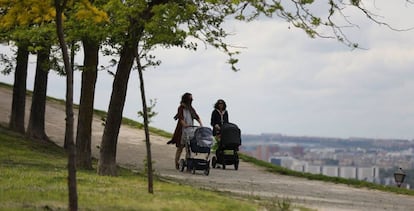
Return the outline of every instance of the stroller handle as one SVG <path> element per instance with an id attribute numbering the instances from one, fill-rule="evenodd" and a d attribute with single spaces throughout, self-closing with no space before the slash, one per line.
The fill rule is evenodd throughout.
<path id="1" fill-rule="evenodd" d="M 190 125 L 192 126 L 186 126 L 186 128 L 197 128 L 202 126 Z"/>

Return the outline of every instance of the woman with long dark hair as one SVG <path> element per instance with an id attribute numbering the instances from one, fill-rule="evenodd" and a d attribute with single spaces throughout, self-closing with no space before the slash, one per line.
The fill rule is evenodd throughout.
<path id="1" fill-rule="evenodd" d="M 177 113 L 174 117 L 175 120 L 178 120 L 173 136 L 172 140 L 169 141 L 168 144 L 172 144 L 175 143 L 177 148 L 175 158 L 175 165 L 176 169 L 179 169 L 179 160 L 186 142 L 189 137 L 186 133 L 186 128 L 192 127 L 194 123 L 194 118 L 202 127 L 202 123 L 200 117 L 192 106 L 193 97 L 191 93 L 184 93 L 181 98 L 180 104 Z M 186 153 L 186 157 L 188 156 Z"/>

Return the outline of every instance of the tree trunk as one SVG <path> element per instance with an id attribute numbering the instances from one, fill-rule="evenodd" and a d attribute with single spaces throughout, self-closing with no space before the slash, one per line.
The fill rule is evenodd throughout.
<path id="1" fill-rule="evenodd" d="M 66 6 L 67 0 L 63 0 L 62 5 L 59 0 L 55 0 L 54 4 L 56 12 L 56 29 L 58 37 L 60 47 L 61 47 L 66 75 L 66 88 L 67 86 L 66 95 L 66 114 L 65 137 L 65 143 L 67 143 L 68 163 L 68 188 L 69 210 L 74 211 L 78 210 L 78 197 L 77 192 L 76 169 L 76 149 L 74 141 L 74 130 L 73 97 L 73 69 L 69 59 L 68 50 L 64 37 L 63 23 L 62 16 L 63 11 Z"/>
<path id="2" fill-rule="evenodd" d="M 68 64 L 74 64 L 75 56 L 75 51 L 76 53 L 75 46 L 75 41 L 73 41 L 71 42 L 70 51 L 70 63 Z M 65 139 L 64 142 L 64 149 L 67 149 L 69 144 L 71 143 L 68 143 L 69 139 Z M 70 71 L 73 75 L 74 69 L 73 65 L 70 65 L 71 70 Z M 73 101 L 72 103 L 72 108 L 73 106 Z M 72 86 L 73 88 L 73 83 Z M 74 142 L 73 144 L 75 144 Z M 73 96 L 72 97 L 73 99 Z"/>
<path id="3" fill-rule="evenodd" d="M 117 175 L 116 162 L 117 138 L 118 140 L 119 131 L 122 121 L 122 116 L 126 95 L 128 82 L 132 66 L 134 59 L 134 52 L 137 47 L 137 42 L 132 43 L 134 44 L 126 43 L 120 55 L 120 59 L 115 76 L 113 84 L 113 88 L 110 102 L 107 114 L 107 117 L 101 144 L 100 147 L 100 157 L 98 165 L 98 175 L 108 175 L 115 176 Z"/>
<path id="4" fill-rule="evenodd" d="M 135 55 L 136 50 L 138 46 L 138 42 L 143 34 L 144 28 L 141 24 L 143 21 L 148 20 L 154 15 L 151 11 L 154 5 L 166 3 L 169 1 L 163 0 L 155 0 L 149 2 L 146 8 L 140 16 L 141 17 L 140 21 L 132 19 L 130 23 L 127 37 L 120 54 L 120 59 L 115 76 L 112 93 L 107 115 L 104 131 L 100 148 L 100 157 L 98 165 L 98 175 L 108 175 L 117 176 L 116 159 L 117 141 L 122 120 L 122 116 L 126 95 L 128 82 Z"/>
<path id="5" fill-rule="evenodd" d="M 35 80 L 32 100 L 31 109 L 27 131 L 27 136 L 34 139 L 39 140 L 47 141 L 48 138 L 45 132 L 45 110 L 46 102 L 47 88 L 49 68 L 49 63 L 50 47 L 44 46 L 44 48 L 38 51 L 37 55 L 37 59 Z"/>
<path id="6" fill-rule="evenodd" d="M 89 41 L 85 39 L 83 40 L 84 58 L 84 69 L 82 73 L 82 80 L 80 101 L 78 117 L 77 132 L 76 141 L 77 157 L 77 167 L 84 169 L 92 169 L 91 139 L 92 127 L 95 86 L 97 78 L 98 52 L 99 54 L 99 44 L 94 42 Z"/>
<path id="7" fill-rule="evenodd" d="M 26 94 L 27 71 L 28 63 L 29 53 L 27 44 L 19 44 L 18 46 L 16 62 L 16 68 L 14 77 L 13 92 L 11 115 L 9 124 L 9 128 L 20 133 L 25 133 L 25 116 Z"/>
<path id="8" fill-rule="evenodd" d="M 135 53 L 135 57 L 138 69 L 139 76 L 140 88 L 142 104 L 143 112 L 144 124 L 145 138 L 146 142 L 147 162 L 147 166 L 148 172 L 147 170 L 148 184 L 148 192 L 152 194 L 153 194 L 153 176 L 152 159 L 151 146 L 149 129 L 148 110 L 146 100 L 144 81 L 143 74 L 143 67 L 141 66 L 139 54 L 138 53 L 136 49 Z"/>

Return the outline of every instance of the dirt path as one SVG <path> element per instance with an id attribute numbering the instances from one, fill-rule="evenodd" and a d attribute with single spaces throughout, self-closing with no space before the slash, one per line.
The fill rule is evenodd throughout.
<path id="1" fill-rule="evenodd" d="M 388 193 L 372 190 L 352 188 L 347 186 L 280 175 L 271 174 L 258 167 L 241 161 L 238 172 L 231 166 L 225 169 L 211 169 L 209 176 L 204 176 L 200 170 L 195 175 L 175 170 L 173 161 L 175 146 L 166 145 L 167 139 L 159 136 L 151 136 L 152 149 L 155 172 L 168 179 L 195 186 L 264 197 L 272 197 L 289 198 L 292 203 L 301 205 L 321 211 L 363 211 L 393 210 L 402 211 L 414 210 L 414 197 Z M 138 169 L 142 169 L 145 152 L 144 134 L 143 130 L 134 129 L 124 125 L 120 130 L 117 153 L 117 162 L 123 165 L 131 166 Z M 65 116 L 64 105 L 48 103 L 46 110 L 46 132 L 51 139 L 62 145 L 64 137 Z M 0 87 L 0 123 L 7 125 L 10 117 L 12 90 Z M 100 145 L 103 129 L 101 120 L 96 118 L 93 123 L 93 139 L 92 144 L 93 156 L 98 157 L 99 152 L 96 146 Z M 31 101 L 30 97 L 27 102 L 26 121 L 28 120 Z"/>

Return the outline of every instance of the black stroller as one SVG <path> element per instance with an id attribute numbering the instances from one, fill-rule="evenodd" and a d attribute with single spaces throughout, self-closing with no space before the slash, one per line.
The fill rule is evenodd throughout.
<path id="1" fill-rule="evenodd" d="M 218 140 L 218 147 L 216 151 L 216 156 L 213 156 L 212 161 L 212 167 L 216 169 L 216 164 L 221 164 L 223 169 L 225 169 L 227 165 L 234 165 L 235 170 L 238 170 L 239 162 L 238 149 L 241 144 L 241 132 L 237 125 L 232 123 L 224 123 L 221 128 L 221 137 L 219 142 Z"/>
<path id="2" fill-rule="evenodd" d="M 209 175 L 210 169 L 210 162 L 209 158 L 211 147 L 213 143 L 213 139 L 212 130 L 207 127 L 192 127 L 193 136 L 190 135 L 189 141 L 187 141 L 186 145 L 187 155 L 186 159 L 181 159 L 179 163 L 179 167 L 180 171 L 184 171 L 187 166 L 187 171 L 192 171 L 193 174 L 195 174 L 196 170 L 204 170 L 204 175 Z M 206 154 L 206 159 L 194 158 L 193 156 L 194 154 L 202 153 Z"/>

